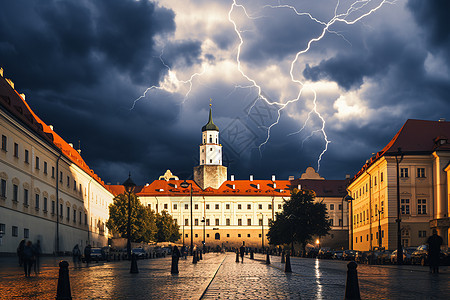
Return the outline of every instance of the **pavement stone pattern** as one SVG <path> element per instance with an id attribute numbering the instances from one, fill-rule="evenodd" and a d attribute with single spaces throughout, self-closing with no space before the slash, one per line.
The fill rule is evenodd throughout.
<path id="1" fill-rule="evenodd" d="M 196 264 L 192 264 L 192 257 L 179 260 L 179 275 L 170 275 L 171 257 L 154 259 L 138 260 L 139 274 L 130 274 L 130 261 L 119 261 L 92 263 L 87 267 L 85 263 L 79 268 L 74 268 L 70 257 L 62 258 L 69 262 L 69 272 L 72 295 L 72 299 L 340 299 L 344 299 L 347 268 L 348 262 L 291 257 L 292 273 L 285 273 L 279 256 L 271 256 L 271 265 L 265 265 L 265 255 L 255 253 L 255 259 L 251 260 L 246 255 L 243 263 L 235 261 L 235 253 L 224 254 L 208 253 Z M 393 265 L 379 266 L 357 265 L 359 284 L 362 299 L 448 299 L 450 292 L 450 267 L 441 267 L 441 274 L 430 274 L 428 267 L 414 266 L 397 266 Z M 42 258 L 40 274 L 25 279 L 22 268 L 18 266 L 17 257 L 0 257 L 0 299 L 55 299 L 59 268 L 58 264 L 61 258 L 47 257 Z"/>

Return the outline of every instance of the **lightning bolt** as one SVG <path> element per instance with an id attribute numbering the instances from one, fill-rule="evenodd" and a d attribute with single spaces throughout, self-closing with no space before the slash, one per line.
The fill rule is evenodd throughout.
<path id="1" fill-rule="evenodd" d="M 396 0 L 389 1 L 385 0 L 381 1 L 371 9 L 355 18 L 351 19 L 349 16 L 362 10 L 368 5 L 378 1 L 368 0 L 358 0 L 354 2 L 342 13 L 338 13 L 340 5 L 340 0 L 338 0 L 334 9 L 334 16 L 327 22 L 319 20 L 310 13 L 306 12 L 299 12 L 294 6 L 288 5 L 267 5 L 263 8 L 280 9 L 287 9 L 292 10 L 297 16 L 305 16 L 323 27 L 321 33 L 317 36 L 309 40 L 305 48 L 297 52 L 294 58 L 291 62 L 289 72 L 291 81 L 300 87 L 297 97 L 284 102 L 270 101 L 263 95 L 261 86 L 243 70 L 240 59 L 242 47 L 244 43 L 244 40 L 237 24 L 231 15 L 235 9 L 241 9 L 248 19 L 256 19 L 248 14 L 246 9 L 242 4 L 238 4 L 236 0 L 233 0 L 228 15 L 228 20 L 233 24 L 234 30 L 239 40 L 236 57 L 237 67 L 242 76 L 249 82 L 251 88 L 255 88 L 258 94 L 257 98 L 249 110 L 250 112 L 258 100 L 265 101 L 269 106 L 278 105 L 277 120 L 267 127 L 267 133 L 266 138 L 258 147 L 261 156 L 261 150 L 263 146 L 267 144 L 270 139 L 271 129 L 279 123 L 281 116 L 281 111 L 285 109 L 289 104 L 299 101 L 304 89 L 308 88 L 312 90 L 314 97 L 313 102 L 314 106 L 310 112 L 301 129 L 297 132 L 292 134 L 300 133 L 306 126 L 309 121 L 312 114 L 317 115 L 322 124 L 321 128 L 312 132 L 310 136 L 303 140 L 302 145 L 305 140 L 311 137 L 315 132 L 321 132 L 325 141 L 325 145 L 317 160 L 317 171 L 320 171 L 320 163 L 323 156 L 326 152 L 328 148 L 329 141 L 325 129 L 326 122 L 317 109 L 317 95 L 315 90 L 307 86 L 294 76 L 294 70 L 296 65 L 299 61 L 299 57 L 309 51 L 312 44 L 321 41 L 327 33 L 335 34 L 342 38 L 348 43 L 351 44 L 343 35 L 329 28 L 336 23 L 343 23 L 348 25 L 352 25 L 373 13 L 379 9 L 385 4 L 395 4 Z"/>
<path id="2" fill-rule="evenodd" d="M 206 65 L 202 63 L 202 72 L 197 72 L 192 74 L 188 80 L 181 80 L 177 78 L 176 72 L 171 70 L 170 66 L 168 66 L 162 58 L 164 49 L 160 52 L 159 58 L 162 64 L 168 71 L 159 85 L 154 85 L 150 87 L 146 88 L 146 89 L 141 96 L 134 100 L 132 106 L 130 110 L 134 109 L 137 102 L 142 99 L 146 97 L 148 92 L 152 90 L 163 90 L 172 93 L 176 92 L 180 92 L 184 85 L 188 85 L 188 88 L 184 96 L 182 103 L 184 103 L 188 98 L 192 90 L 193 82 L 194 78 L 203 75 L 206 71 Z"/>

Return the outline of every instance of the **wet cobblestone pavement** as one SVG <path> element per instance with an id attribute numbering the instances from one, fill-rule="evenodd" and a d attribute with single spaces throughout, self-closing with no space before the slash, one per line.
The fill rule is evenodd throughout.
<path id="1" fill-rule="evenodd" d="M 130 274 L 130 261 L 117 261 L 86 265 L 79 268 L 69 267 L 70 282 L 73 299 L 340 299 L 344 299 L 347 266 L 347 262 L 298 258 L 291 259 L 293 273 L 284 273 L 284 264 L 280 264 L 280 257 L 272 256 L 270 265 L 265 265 L 265 256 L 257 254 L 254 261 L 245 256 L 244 263 L 236 263 L 234 253 L 222 254 L 211 253 L 204 256 L 204 260 L 192 265 L 192 259 L 180 260 L 178 275 L 170 275 L 170 258 L 138 260 L 139 274 Z M 450 267 L 443 267 L 440 274 L 430 274 L 427 267 L 415 266 L 376 266 L 358 265 L 359 284 L 362 299 L 447 299 L 450 294 Z M 25 279 L 22 268 L 18 267 L 16 257 L 1 257 L 0 262 L 0 299 L 55 299 L 60 258 L 42 258 L 41 273 Z M 71 258 L 63 258 L 72 264 Z"/>

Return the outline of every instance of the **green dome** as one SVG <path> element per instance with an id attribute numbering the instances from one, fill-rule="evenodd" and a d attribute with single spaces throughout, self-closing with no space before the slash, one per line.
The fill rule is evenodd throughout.
<path id="1" fill-rule="evenodd" d="M 218 125 L 217 127 L 213 122 L 212 117 L 212 109 L 210 108 L 209 116 L 209 120 L 207 124 L 202 127 L 202 132 L 206 131 L 210 131 L 214 130 L 215 131 L 219 131 Z"/>

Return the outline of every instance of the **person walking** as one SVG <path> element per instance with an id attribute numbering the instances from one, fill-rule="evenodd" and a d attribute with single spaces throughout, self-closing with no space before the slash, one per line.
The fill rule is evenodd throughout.
<path id="1" fill-rule="evenodd" d="M 81 250 L 79 248 L 78 244 L 76 244 L 73 249 L 72 252 L 73 259 L 73 263 L 75 268 L 77 267 L 81 267 Z"/>
<path id="2" fill-rule="evenodd" d="M 244 241 L 243 243 L 239 250 L 240 252 L 241 260 L 243 264 L 243 262 L 244 257 L 245 251 Z"/>
<path id="3" fill-rule="evenodd" d="M 30 277 L 30 274 L 33 263 L 35 256 L 33 247 L 31 241 L 28 241 L 24 247 L 23 252 L 23 264 L 25 273 L 25 277 Z"/>
<path id="4" fill-rule="evenodd" d="M 40 273 L 40 256 L 42 252 L 42 250 L 40 244 L 40 240 L 37 240 L 36 244 L 33 245 L 34 257 L 34 271 L 35 275 L 36 275 Z"/>
<path id="5" fill-rule="evenodd" d="M 87 264 L 89 264 L 91 260 L 91 245 L 89 244 L 85 247 L 84 252 L 85 260 Z"/>
<path id="6" fill-rule="evenodd" d="M 437 234 L 437 230 L 433 229 L 432 233 L 434 234 L 427 239 L 428 249 L 428 259 L 430 267 L 430 273 L 439 273 L 439 264 L 440 248 L 443 243 L 443 238 L 438 235 Z"/>
<path id="7" fill-rule="evenodd" d="M 22 267 L 23 265 L 23 252 L 25 245 L 25 241 L 26 240 L 22 239 L 19 244 L 17 248 L 17 253 L 19 261 L 19 266 Z"/>

